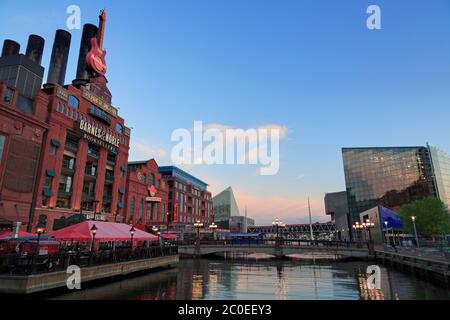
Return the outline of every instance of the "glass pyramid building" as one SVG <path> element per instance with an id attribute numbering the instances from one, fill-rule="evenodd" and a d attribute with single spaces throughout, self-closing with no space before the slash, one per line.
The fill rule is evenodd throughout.
<path id="1" fill-rule="evenodd" d="M 213 197 L 214 219 L 216 222 L 223 221 L 228 221 L 233 216 L 240 216 L 240 212 L 232 189 L 233 188 L 229 187 L 214 197 Z"/>

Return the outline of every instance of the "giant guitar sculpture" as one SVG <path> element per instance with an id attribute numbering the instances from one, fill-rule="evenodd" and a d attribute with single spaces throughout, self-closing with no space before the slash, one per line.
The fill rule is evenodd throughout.
<path id="1" fill-rule="evenodd" d="M 106 71 L 106 64 L 105 60 L 106 52 L 103 48 L 104 32 L 106 20 L 106 14 L 105 10 L 101 10 L 99 18 L 100 22 L 99 23 L 99 28 L 98 39 L 95 37 L 91 38 L 90 42 L 91 44 L 91 48 L 86 57 L 86 61 L 88 66 L 96 73 L 100 75 L 105 75 Z"/>

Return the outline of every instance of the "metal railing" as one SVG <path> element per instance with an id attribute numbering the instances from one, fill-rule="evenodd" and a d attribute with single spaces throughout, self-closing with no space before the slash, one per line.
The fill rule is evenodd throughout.
<path id="1" fill-rule="evenodd" d="M 99 250 L 93 254 L 87 251 L 69 251 L 61 252 L 55 255 L 39 255 L 17 256 L 0 256 L 0 274 L 19 275 L 26 275 L 64 271 L 71 265 L 76 265 L 82 268 L 86 267 L 110 264 L 131 261 L 147 259 L 160 257 L 178 255 L 178 247 L 175 245 L 165 245 L 163 246 L 157 246 L 134 248 L 119 248 L 112 250 Z"/>
<path id="2" fill-rule="evenodd" d="M 200 239 L 200 245 L 230 246 L 274 246 L 277 244 L 286 247 L 312 247 L 335 248 L 360 248 L 367 249 L 368 243 L 366 242 L 333 241 L 315 240 L 296 240 L 280 239 L 276 240 L 260 239 L 238 239 L 222 240 L 218 240 Z M 191 240 L 177 241 L 178 246 L 197 245 L 197 239 L 189 239 Z"/>

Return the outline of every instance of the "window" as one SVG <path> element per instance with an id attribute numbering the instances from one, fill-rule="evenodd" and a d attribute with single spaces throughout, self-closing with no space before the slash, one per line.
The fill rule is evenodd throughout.
<path id="1" fill-rule="evenodd" d="M 70 193 L 71 191 L 72 181 L 72 177 L 70 176 L 61 175 L 61 177 L 59 183 L 59 192 L 66 193 Z"/>
<path id="2" fill-rule="evenodd" d="M 130 202 L 130 218 L 129 216 L 130 221 L 133 221 L 134 219 L 135 203 L 135 197 L 132 197 L 131 201 Z"/>
<path id="3" fill-rule="evenodd" d="M 149 185 L 154 185 L 155 181 L 155 177 L 154 174 L 150 174 L 149 177 Z"/>
<path id="4" fill-rule="evenodd" d="M 53 177 L 47 175 L 45 179 L 44 189 L 45 188 L 51 189 L 53 178 Z"/>
<path id="5" fill-rule="evenodd" d="M 13 99 L 14 94 L 14 90 L 10 88 L 6 88 L 5 95 L 4 93 L 3 101 L 8 104 L 11 104 Z"/>
<path id="6" fill-rule="evenodd" d="M 120 123 L 116 123 L 115 129 L 116 131 L 117 132 L 122 134 L 123 132 L 123 127 Z"/>
<path id="7" fill-rule="evenodd" d="M 51 146 L 50 153 L 51 156 L 55 156 L 57 151 L 57 147 L 55 146 Z"/>
<path id="8" fill-rule="evenodd" d="M 1 163 L 2 158 L 5 142 L 5 137 L 6 136 L 0 135 L 0 165 Z"/>
<path id="9" fill-rule="evenodd" d="M 72 172 L 75 168 L 75 159 L 71 157 L 64 155 L 63 158 L 62 168 L 65 169 L 72 170 Z"/>
<path id="10" fill-rule="evenodd" d="M 141 199 L 141 200 L 138 213 L 138 221 L 142 222 L 142 220 L 144 209 L 144 199 Z"/>
<path id="11" fill-rule="evenodd" d="M 69 105 L 73 107 L 78 109 L 79 107 L 79 101 L 75 96 L 71 95 L 69 95 L 68 100 Z"/>
<path id="12" fill-rule="evenodd" d="M 94 164 L 89 164 L 89 162 L 86 166 L 85 170 L 85 174 L 89 176 L 95 177 L 97 172 L 97 166 Z"/>

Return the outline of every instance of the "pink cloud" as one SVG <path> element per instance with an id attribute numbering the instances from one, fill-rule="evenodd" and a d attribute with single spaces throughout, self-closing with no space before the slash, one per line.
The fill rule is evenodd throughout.
<path id="1" fill-rule="evenodd" d="M 244 215 L 245 210 L 245 206 L 247 206 L 248 216 L 256 220 L 256 225 L 270 225 L 275 218 L 279 218 L 284 222 L 289 224 L 300 223 L 309 223 L 308 207 L 307 202 L 307 197 L 303 198 L 293 198 L 275 194 L 269 197 L 251 194 L 239 188 L 233 188 L 235 196 L 239 206 L 242 215 Z M 312 218 L 313 222 L 321 222 L 330 221 L 329 216 L 324 214 L 324 204 L 323 198 L 310 197 Z"/>

